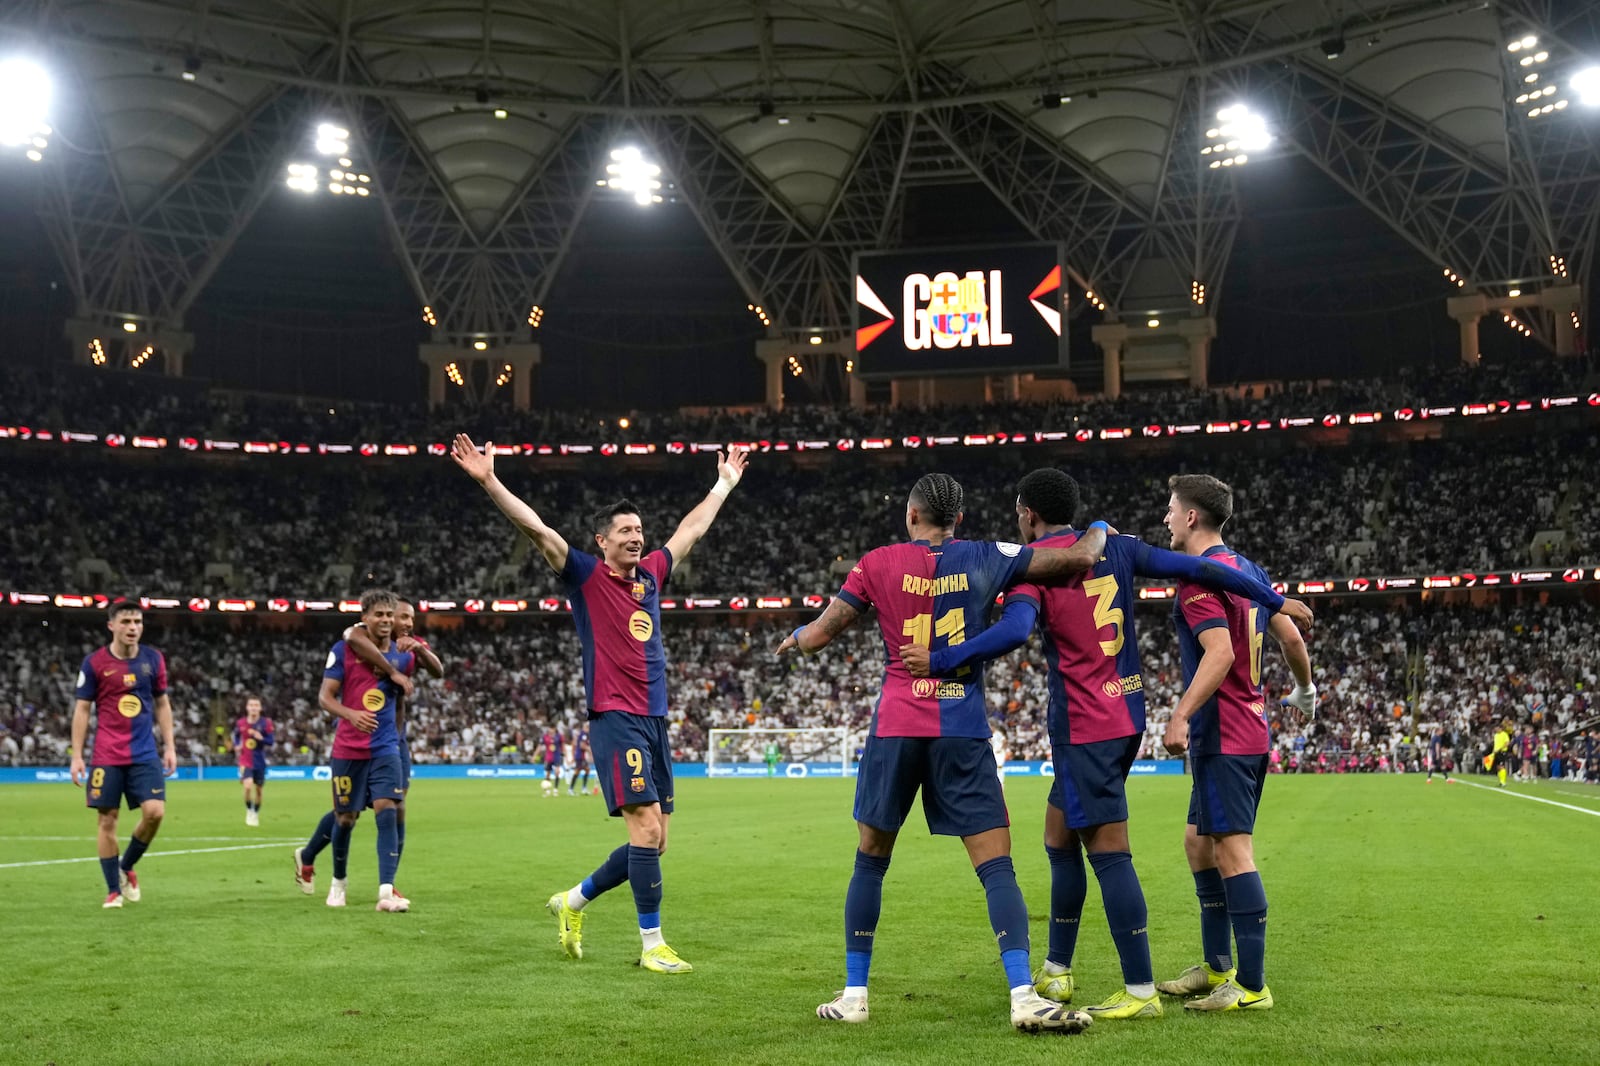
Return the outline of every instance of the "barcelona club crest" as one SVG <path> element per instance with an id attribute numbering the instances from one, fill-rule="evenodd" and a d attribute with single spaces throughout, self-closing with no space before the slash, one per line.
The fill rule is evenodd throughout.
<path id="1" fill-rule="evenodd" d="M 641 581 L 634 581 L 631 586 L 631 593 L 634 599 L 639 602 L 643 601 L 646 595 L 647 588 L 645 582 Z"/>
<path id="2" fill-rule="evenodd" d="M 640 776 L 631 777 L 630 785 L 631 791 L 635 793 L 642 793 L 645 788 L 644 778 Z"/>
<path id="3" fill-rule="evenodd" d="M 984 321 L 988 308 L 985 298 L 985 283 L 981 274 L 974 276 L 970 274 L 953 281 L 947 276 L 937 279 L 932 291 L 928 312 L 929 323 L 935 332 L 952 337 L 960 337 L 977 331 Z"/>

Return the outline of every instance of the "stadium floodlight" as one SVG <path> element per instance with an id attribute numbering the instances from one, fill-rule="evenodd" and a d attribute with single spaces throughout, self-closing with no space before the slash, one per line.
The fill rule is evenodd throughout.
<path id="1" fill-rule="evenodd" d="M 611 150 L 610 155 L 612 162 L 605 167 L 608 177 L 605 182 L 606 186 L 632 196 L 636 203 L 643 205 L 662 202 L 662 197 L 655 192 L 662 187 L 659 177 L 661 170 L 659 166 L 644 159 L 641 149 L 632 146 Z"/>
<path id="2" fill-rule="evenodd" d="M 48 146 L 48 137 L 53 132 L 47 121 L 53 94 L 52 80 L 45 68 L 22 55 L 0 59 L 0 145 L 9 148 L 25 148 L 30 159 L 37 163 L 43 156 L 34 157 Z"/>
<path id="3" fill-rule="evenodd" d="M 314 193 L 319 189 L 318 174 L 318 168 L 311 164 L 299 163 L 290 163 L 287 168 L 288 175 L 286 183 L 290 189 L 304 193 Z"/>
<path id="4" fill-rule="evenodd" d="M 349 152 L 349 130 L 329 123 L 321 123 L 316 130 L 315 150 L 321 155 L 335 157 L 346 157 Z"/>
<path id="5" fill-rule="evenodd" d="M 1591 66 L 1580 70 L 1573 74 L 1569 80 L 1570 89 L 1577 97 L 1579 103 L 1587 107 L 1600 107 L 1600 66 Z"/>
<path id="6" fill-rule="evenodd" d="M 1206 144 L 1200 150 L 1200 155 L 1210 157 L 1209 169 L 1245 165 L 1249 160 L 1249 153 L 1264 150 L 1272 145 L 1274 138 L 1264 118 L 1240 102 L 1220 109 L 1217 113 L 1217 125 L 1205 131 Z"/>

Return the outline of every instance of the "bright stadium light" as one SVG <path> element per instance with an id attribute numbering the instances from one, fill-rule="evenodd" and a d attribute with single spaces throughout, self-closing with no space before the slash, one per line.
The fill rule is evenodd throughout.
<path id="1" fill-rule="evenodd" d="M 1576 72 L 1569 79 L 1570 90 L 1577 96 L 1579 103 L 1587 107 L 1600 107 L 1600 66 L 1590 66 Z"/>
<path id="2" fill-rule="evenodd" d="M 612 162 L 605 167 L 608 177 L 605 182 L 606 186 L 631 195 L 637 204 L 644 205 L 662 202 L 662 197 L 655 192 L 662 187 L 659 177 L 661 170 L 659 166 L 644 159 L 642 152 L 636 146 L 611 150 L 610 156 Z"/>
<path id="3" fill-rule="evenodd" d="M 349 150 L 348 140 L 349 134 L 347 129 L 327 123 L 317 125 L 315 147 L 318 153 L 325 156 L 338 157 L 348 156 Z"/>
<path id="4" fill-rule="evenodd" d="M 0 59 L 0 146 L 8 148 L 24 148 L 30 160 L 38 162 L 52 132 L 48 119 L 53 93 L 52 83 L 48 72 L 36 62 L 19 55 Z"/>
<path id="5" fill-rule="evenodd" d="M 311 164 L 299 163 L 292 163 L 287 166 L 288 175 L 286 183 L 290 189 L 304 193 L 314 193 L 319 189 L 318 174 L 318 168 Z"/>
<path id="6" fill-rule="evenodd" d="M 1201 148 L 1201 155 L 1209 158 L 1209 169 L 1217 169 L 1249 163 L 1249 152 L 1258 152 L 1270 147 L 1274 139 L 1263 116 L 1257 114 L 1244 104 L 1232 104 L 1217 111 L 1217 125 L 1205 131 L 1206 144 Z"/>

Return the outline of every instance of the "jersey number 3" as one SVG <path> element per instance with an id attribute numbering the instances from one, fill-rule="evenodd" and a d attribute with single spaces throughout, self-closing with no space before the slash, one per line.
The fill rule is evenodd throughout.
<path id="1" fill-rule="evenodd" d="M 1097 631 L 1111 625 L 1115 631 L 1112 638 L 1098 641 L 1103 652 L 1106 657 L 1116 656 L 1124 646 L 1125 639 L 1124 630 L 1125 615 L 1123 609 L 1114 605 L 1119 590 L 1116 576 L 1112 574 L 1084 581 L 1082 587 L 1086 596 L 1095 600 L 1093 618 Z"/>

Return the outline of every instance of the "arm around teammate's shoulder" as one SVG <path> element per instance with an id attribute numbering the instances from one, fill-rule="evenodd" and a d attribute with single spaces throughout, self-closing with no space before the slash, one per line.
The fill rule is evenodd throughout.
<path id="1" fill-rule="evenodd" d="M 550 566 L 559 572 L 566 564 L 570 547 L 560 534 L 544 523 L 533 508 L 514 494 L 494 475 L 493 444 L 488 441 L 481 452 L 468 435 L 463 433 L 456 436 L 452 445 L 451 456 L 456 465 L 482 486 L 496 505 L 517 528 L 532 541 Z"/>
<path id="2" fill-rule="evenodd" d="M 1081 534 L 1071 547 L 1063 549 L 1034 548 L 1023 578 L 1029 581 L 1044 583 L 1057 583 L 1092 568 L 1102 555 L 1105 549 L 1107 528 L 1106 523 L 1097 521 Z"/>

